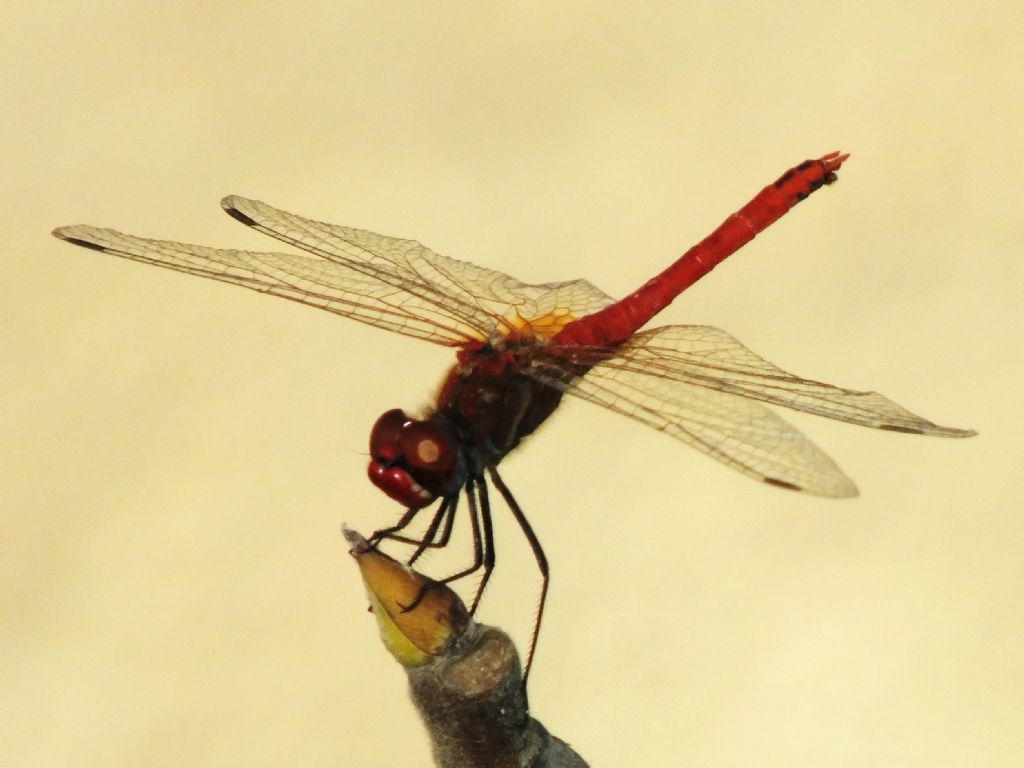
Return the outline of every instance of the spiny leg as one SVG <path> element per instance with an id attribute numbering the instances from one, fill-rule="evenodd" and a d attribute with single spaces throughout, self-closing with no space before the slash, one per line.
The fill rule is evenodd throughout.
<path id="1" fill-rule="evenodd" d="M 451 496 L 445 497 L 424 534 L 423 539 L 418 543 L 417 548 L 407 562 L 408 566 L 412 566 L 428 547 L 433 548 L 442 548 L 446 546 L 450 537 L 458 503 L 458 494 Z M 435 542 L 434 538 L 443 519 L 445 526 L 439 539 Z"/>
<path id="2" fill-rule="evenodd" d="M 542 585 L 538 609 L 526 663 L 524 668 L 523 679 L 524 689 L 531 668 L 537 644 L 544 611 L 550 578 L 550 571 L 547 559 L 539 540 L 521 509 L 509 490 L 493 467 L 489 467 L 488 470 L 493 483 L 509 506 L 517 522 L 521 528 L 529 543 L 542 577 Z"/>
<path id="3" fill-rule="evenodd" d="M 439 583 L 447 584 L 469 575 L 480 569 L 487 562 L 487 555 L 484 548 L 488 543 L 493 550 L 493 536 L 482 540 L 479 516 L 479 510 L 474 492 L 482 483 L 481 478 L 470 478 L 466 484 L 466 494 L 469 507 L 474 553 L 473 563 L 468 567 L 437 582 L 429 581 L 422 586 L 413 600 L 409 605 L 401 606 L 403 612 L 411 611 L 419 605 L 428 591 Z M 446 543 L 450 535 L 455 508 L 457 504 L 457 497 L 454 497 L 451 505 L 449 519 L 441 538 Z M 479 587 L 470 612 L 474 612 L 483 586 Z M 493 567 L 493 555 L 490 556 L 491 567 Z M 435 515 L 435 521 L 440 519 Z"/>
<path id="4" fill-rule="evenodd" d="M 496 556 L 494 543 L 493 528 L 486 482 L 483 477 L 478 477 L 476 484 L 479 493 L 480 511 L 480 517 L 483 529 L 483 575 L 478 586 L 470 608 L 470 615 L 474 614 L 495 566 Z"/>
<path id="5" fill-rule="evenodd" d="M 457 493 L 446 499 L 449 504 L 448 516 L 446 519 L 445 524 L 440 537 L 437 541 L 427 546 L 434 548 L 443 548 L 448 545 L 452 532 L 458 505 L 458 496 Z"/>
<path id="6" fill-rule="evenodd" d="M 474 555 L 472 564 L 466 568 L 441 580 L 445 584 L 450 583 L 476 572 L 483 565 L 484 556 L 479 519 L 479 513 L 474 494 L 474 480 L 470 479 L 466 485 L 466 493 L 469 509 Z"/>
<path id="7" fill-rule="evenodd" d="M 375 547 L 379 542 L 385 539 L 394 540 L 406 543 L 412 541 L 406 537 L 395 535 L 410 525 L 422 507 L 414 507 L 406 510 L 395 525 L 377 530 L 368 538 L 368 543 L 371 547 Z M 419 540 L 414 540 L 413 543 L 420 544 Z"/>
<path id="8" fill-rule="evenodd" d="M 407 511 L 397 525 L 379 530 L 372 535 L 370 540 L 372 544 L 381 539 L 387 539 L 398 543 L 412 545 L 419 547 L 441 548 L 445 546 L 451 533 L 453 520 L 449 517 L 446 523 L 440 539 L 436 542 L 432 542 L 432 531 L 436 531 L 436 527 L 446 511 L 450 511 L 453 497 L 444 497 L 423 538 L 416 538 L 397 534 L 397 532 L 408 526 L 412 519 L 406 519 L 410 514 L 414 515 L 424 508 L 417 508 Z"/>

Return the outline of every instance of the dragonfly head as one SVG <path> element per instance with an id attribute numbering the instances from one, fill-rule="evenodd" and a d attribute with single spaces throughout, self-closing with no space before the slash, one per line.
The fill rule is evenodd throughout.
<path id="1" fill-rule="evenodd" d="M 371 459 L 368 469 L 369 479 L 391 498 L 410 508 L 423 507 L 456 490 L 462 479 L 464 463 L 450 430 L 438 419 L 418 420 L 412 419 L 399 409 L 391 409 L 378 418 L 371 431 L 370 440 Z"/>

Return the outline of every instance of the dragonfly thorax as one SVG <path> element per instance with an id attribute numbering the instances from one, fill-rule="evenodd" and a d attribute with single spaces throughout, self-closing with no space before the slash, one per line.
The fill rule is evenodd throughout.
<path id="1" fill-rule="evenodd" d="M 452 367 L 441 388 L 436 405 L 436 415 L 447 423 L 466 454 L 469 471 L 478 473 L 488 466 L 494 466 L 524 438 L 537 429 L 558 406 L 563 391 L 525 373 L 534 356 L 529 353 L 534 344 L 526 343 L 517 348 L 499 350 L 489 346 L 460 353 L 458 363 Z"/>

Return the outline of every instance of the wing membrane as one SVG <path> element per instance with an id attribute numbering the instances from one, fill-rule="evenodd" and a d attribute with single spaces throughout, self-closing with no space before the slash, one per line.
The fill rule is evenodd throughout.
<path id="1" fill-rule="evenodd" d="M 323 309 L 399 333 L 447 346 L 456 346 L 471 338 L 486 334 L 487 329 L 468 326 L 446 313 L 429 310 L 422 306 L 411 306 L 407 295 L 398 289 L 321 259 L 294 254 L 270 253 L 216 249 L 202 246 L 143 238 L 111 230 L 84 226 L 58 228 L 54 234 L 73 243 L 132 260 L 237 285 Z"/>
<path id="2" fill-rule="evenodd" d="M 827 497 L 857 496 L 857 488 L 829 457 L 779 416 L 757 402 L 711 389 L 677 384 L 663 389 L 651 385 L 651 380 L 628 369 L 601 364 L 585 375 L 566 382 L 553 375 L 546 379 L 544 372 L 537 376 L 575 396 L 629 417 L 667 434 L 754 479 Z"/>
<path id="3" fill-rule="evenodd" d="M 833 461 L 784 420 L 755 401 L 760 401 L 856 424 L 890 430 L 951 437 L 969 436 L 974 432 L 936 425 L 877 393 L 845 389 L 795 376 L 759 357 L 726 332 L 707 326 L 666 326 L 637 334 L 615 349 L 550 346 L 548 353 L 590 368 L 584 376 L 569 379 L 557 377 L 557 362 L 542 362 L 530 370 L 533 375 L 578 396 L 654 427 L 752 477 L 824 496 L 855 496 L 856 488 Z"/>
<path id="4" fill-rule="evenodd" d="M 790 374 L 755 354 L 726 332 L 710 326 L 666 326 L 637 334 L 616 350 L 614 355 L 597 366 L 614 368 L 616 376 L 641 375 L 651 382 L 648 388 L 657 391 L 683 383 L 757 400 L 841 421 L 887 430 L 950 437 L 973 436 L 973 431 L 941 426 L 919 416 L 876 392 L 842 388 Z"/>
<path id="5" fill-rule="evenodd" d="M 365 230 L 317 221 L 286 212 L 262 202 L 231 195 L 221 202 L 230 215 L 264 234 L 391 285 L 399 285 L 417 301 L 448 308 L 469 324 L 494 330 L 496 317 L 517 325 L 551 314 L 566 313 L 579 317 L 608 305 L 613 300 L 585 280 L 537 284 L 527 284 L 503 273 L 435 253 L 416 241 L 385 236 Z"/>
<path id="6" fill-rule="evenodd" d="M 58 228 L 53 234 L 72 243 L 133 260 L 238 285 L 319 308 L 398 333 L 449 346 L 492 340 L 546 315 L 578 316 L 606 305 L 612 300 L 584 280 L 536 285 L 525 284 L 507 275 L 434 253 L 418 242 L 385 236 L 368 231 L 316 222 L 282 211 L 263 203 L 234 196 L 223 199 L 222 205 L 235 218 L 264 233 L 307 251 L 310 255 L 229 250 L 139 237 L 101 228 L 80 226 Z"/>

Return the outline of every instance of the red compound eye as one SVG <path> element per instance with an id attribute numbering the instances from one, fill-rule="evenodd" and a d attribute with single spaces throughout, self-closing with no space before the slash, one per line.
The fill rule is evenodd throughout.
<path id="1" fill-rule="evenodd" d="M 410 465 L 434 472 L 445 472 L 454 466 L 456 453 L 451 439 L 447 432 L 434 422 L 412 421 L 403 426 L 399 437 L 402 455 Z"/>
<path id="2" fill-rule="evenodd" d="M 389 496 L 410 508 L 418 508 L 428 504 L 438 497 L 455 492 L 464 480 L 458 453 L 453 439 L 445 425 L 437 421 L 421 421 L 409 418 L 401 409 L 393 409 L 383 414 L 372 427 L 370 438 L 371 457 L 368 468 L 369 479 Z"/>
<path id="3" fill-rule="evenodd" d="M 373 457 L 388 461 L 394 460 L 401 455 L 400 436 L 404 425 L 411 421 L 401 409 L 392 409 L 380 416 L 371 429 L 370 440 L 370 452 Z"/>

